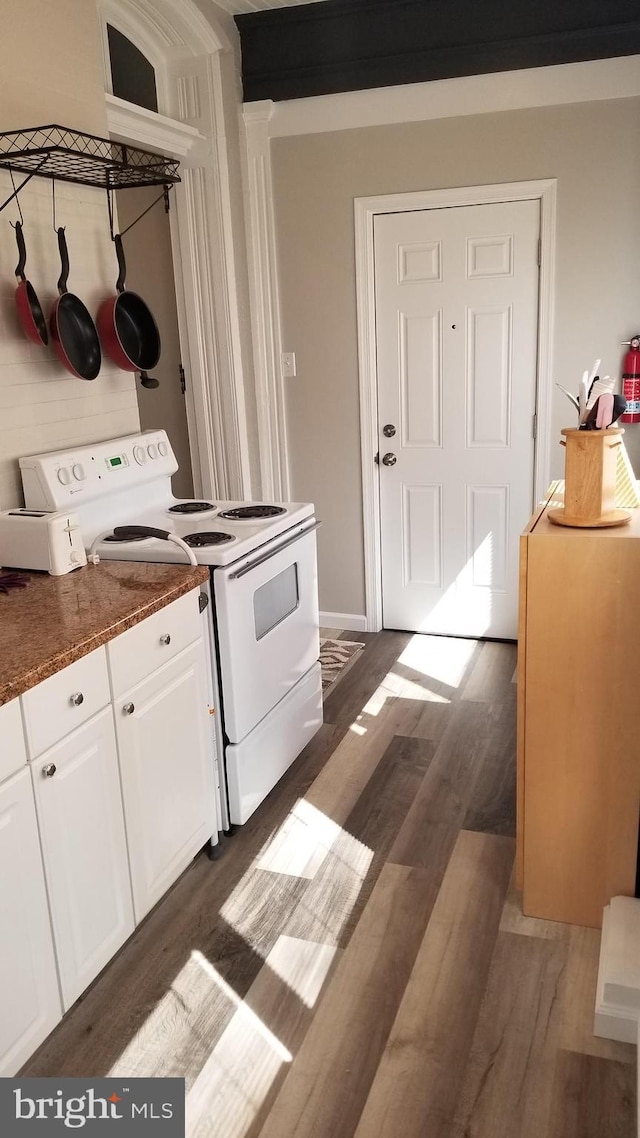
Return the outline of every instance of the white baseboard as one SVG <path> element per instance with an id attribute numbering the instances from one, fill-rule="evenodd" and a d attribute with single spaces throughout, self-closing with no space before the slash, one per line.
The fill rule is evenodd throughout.
<path id="1" fill-rule="evenodd" d="M 320 626 L 326 628 L 363 632 L 367 632 L 367 619 L 364 615 L 329 612 L 320 612 Z"/>

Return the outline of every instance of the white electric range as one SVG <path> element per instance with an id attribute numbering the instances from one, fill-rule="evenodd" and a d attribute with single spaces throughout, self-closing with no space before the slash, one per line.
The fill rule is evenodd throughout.
<path id="1" fill-rule="evenodd" d="M 245 822 L 322 724 L 316 544 L 317 524 L 312 504 L 193 501 L 176 499 L 171 492 L 171 476 L 179 468 L 165 431 L 155 430 L 106 442 L 20 459 L 26 508 L 42 510 L 70 509 L 77 514 L 87 550 L 94 559 L 202 564 L 210 567 L 210 630 L 212 683 L 218 709 L 218 747 L 223 756 L 224 788 L 221 805 L 225 827 Z"/>

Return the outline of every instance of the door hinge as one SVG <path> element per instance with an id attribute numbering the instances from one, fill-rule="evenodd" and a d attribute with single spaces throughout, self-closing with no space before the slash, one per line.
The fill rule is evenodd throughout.
<path id="1" fill-rule="evenodd" d="M 542 254 L 541 238 L 538 239 L 537 262 L 539 268 L 541 265 L 541 252 Z"/>
<path id="2" fill-rule="evenodd" d="M 375 456 L 374 457 L 374 463 L 379 465 L 380 460 L 379 456 L 379 452 L 376 452 Z"/>
<path id="3" fill-rule="evenodd" d="M 532 436 L 534 440 L 537 438 L 537 413 L 534 413 L 532 423 Z"/>
<path id="4" fill-rule="evenodd" d="M 179 374 L 181 393 L 184 395 L 186 392 L 186 381 L 185 372 L 183 366 L 179 364 Z"/>

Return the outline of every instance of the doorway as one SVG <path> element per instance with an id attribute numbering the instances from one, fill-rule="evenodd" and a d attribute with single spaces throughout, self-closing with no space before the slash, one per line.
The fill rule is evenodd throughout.
<path id="1" fill-rule="evenodd" d="M 159 382 L 159 388 L 149 389 L 142 387 L 138 378 L 136 384 L 141 430 L 162 428 L 167 432 L 178 462 L 178 470 L 171 480 L 174 495 L 181 498 L 193 497 L 194 491 L 186 408 L 181 369 L 181 356 L 169 219 L 162 199 L 123 237 L 127 268 L 126 287 L 139 294 L 148 305 L 159 327 L 162 349 L 159 362 L 152 374 Z M 118 222 L 122 232 L 159 197 L 159 188 L 153 186 L 117 191 L 116 198 Z"/>
<path id="2" fill-rule="evenodd" d="M 413 193 L 356 200 L 355 206 L 367 627 L 370 632 L 385 626 L 417 631 L 511 639 L 517 636 L 518 536 L 548 482 L 555 211 L 555 180 Z"/>

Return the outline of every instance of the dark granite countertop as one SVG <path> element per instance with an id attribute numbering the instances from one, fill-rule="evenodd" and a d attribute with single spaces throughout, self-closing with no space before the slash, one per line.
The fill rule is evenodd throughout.
<path id="1" fill-rule="evenodd" d="M 208 570 L 201 566 L 196 567 L 132 562 L 100 562 L 58 577 L 42 573 L 25 573 L 28 583 L 25 588 L 12 590 L 5 595 L 0 592 L 0 705 L 4 704 L 149 616 L 208 579 Z"/>

